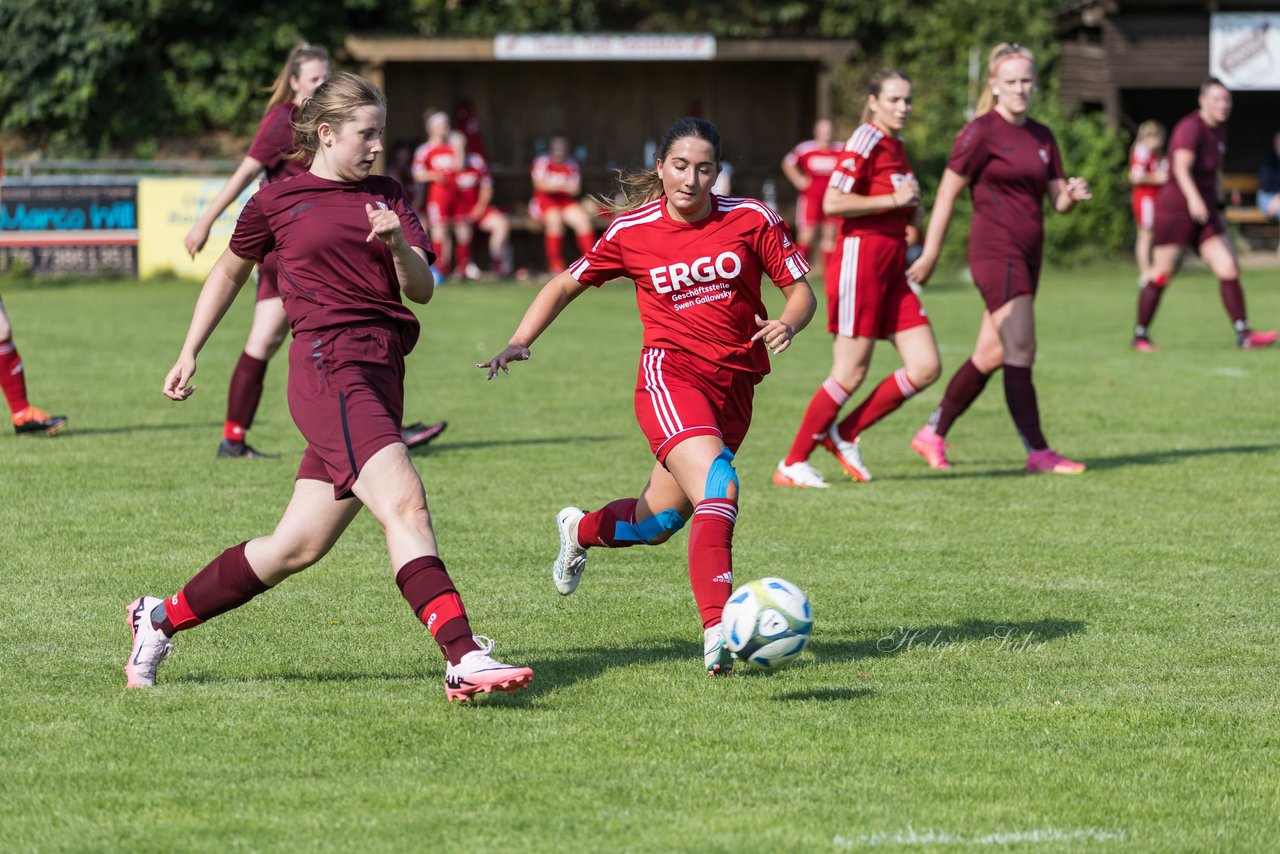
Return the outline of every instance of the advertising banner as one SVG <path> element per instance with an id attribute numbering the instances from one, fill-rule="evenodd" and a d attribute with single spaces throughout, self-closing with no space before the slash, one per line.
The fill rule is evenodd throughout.
<path id="1" fill-rule="evenodd" d="M 226 177 L 203 178 L 141 178 L 138 185 L 139 230 L 138 275 L 174 274 L 203 280 L 216 260 L 227 247 L 240 211 L 257 188 L 256 182 L 250 185 L 215 221 L 204 247 L 194 260 L 188 255 L 183 242 L 188 231 L 226 183 Z"/>
<path id="2" fill-rule="evenodd" d="M 497 34 L 494 43 L 494 54 L 498 60 L 577 61 L 714 60 L 716 53 L 716 38 L 709 34 L 637 35 L 629 34 L 563 35 L 551 34 Z"/>
<path id="3" fill-rule="evenodd" d="M 1280 90 L 1280 14 L 1252 13 L 1225 13 L 1211 15 L 1210 45 L 1210 74 L 1219 79 L 1231 90 Z"/>
<path id="4" fill-rule="evenodd" d="M 33 185 L 6 183 L 0 196 L 0 272 L 10 272 L 17 268 L 39 276 L 58 275 L 136 275 L 138 266 L 137 186 L 131 183 L 120 185 L 50 184 Z"/>

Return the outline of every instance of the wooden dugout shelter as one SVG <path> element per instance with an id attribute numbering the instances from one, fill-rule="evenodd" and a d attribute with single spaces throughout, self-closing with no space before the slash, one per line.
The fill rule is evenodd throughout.
<path id="1" fill-rule="evenodd" d="M 388 96 L 388 147 L 424 139 L 423 111 L 432 107 L 451 112 L 463 98 L 474 104 L 495 182 L 495 201 L 518 211 L 531 193 L 527 172 L 534 157 L 552 134 L 563 130 L 580 153 L 586 193 L 607 193 L 613 189 L 613 168 L 639 169 L 648 141 L 656 142 L 675 119 L 692 113 L 714 121 L 723 133 L 725 158 L 733 165 L 734 193 L 760 196 L 765 179 L 774 179 L 783 203 L 795 196 L 778 169 L 783 155 L 798 142 L 810 138 L 815 118 L 832 115 L 830 85 L 833 68 L 857 55 L 858 43 L 849 40 L 717 39 L 710 36 L 671 36 L 671 40 L 694 39 L 701 57 L 649 58 L 642 55 L 571 59 L 556 57 L 554 47 L 545 57 L 511 56 L 510 39 L 531 40 L 536 55 L 538 40 L 577 39 L 587 42 L 651 38 L 662 42 L 664 36 L 507 36 L 437 39 L 421 37 L 354 35 L 345 40 L 346 51 Z"/>

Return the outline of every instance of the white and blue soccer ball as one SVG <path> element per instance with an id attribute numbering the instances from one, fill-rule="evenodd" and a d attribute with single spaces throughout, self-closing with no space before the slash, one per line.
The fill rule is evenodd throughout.
<path id="1" fill-rule="evenodd" d="M 807 596 L 794 584 L 776 577 L 767 577 L 743 584 L 732 594 L 724 609 L 722 618 L 726 646 L 735 658 L 765 668 L 777 668 L 790 662 L 802 652 L 808 642 L 813 624 L 812 612 Z"/>

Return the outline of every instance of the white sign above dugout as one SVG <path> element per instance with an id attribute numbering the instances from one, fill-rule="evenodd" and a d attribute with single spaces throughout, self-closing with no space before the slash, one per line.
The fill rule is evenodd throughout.
<path id="1" fill-rule="evenodd" d="M 575 61 L 714 60 L 716 53 L 716 38 L 709 34 L 639 35 L 625 34 L 564 35 L 556 34 L 498 34 L 494 40 L 494 56 L 500 60 L 547 61 Z"/>
<path id="2" fill-rule="evenodd" d="M 1231 90 L 1280 90 L 1280 14 L 1246 13 L 1211 14 L 1210 47 L 1210 74 L 1219 79 Z"/>

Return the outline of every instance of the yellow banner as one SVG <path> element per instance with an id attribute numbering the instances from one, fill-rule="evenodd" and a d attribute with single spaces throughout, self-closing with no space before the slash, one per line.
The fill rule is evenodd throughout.
<path id="1" fill-rule="evenodd" d="M 257 187 L 257 181 L 250 185 L 215 221 L 206 244 L 193 261 L 182 244 L 188 231 L 226 183 L 227 177 L 210 178 L 141 178 L 138 185 L 138 274 L 143 277 L 164 274 L 170 274 L 203 280 L 216 260 L 226 248 L 241 210 Z"/>

